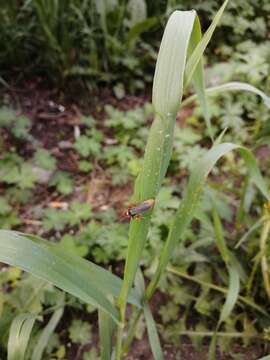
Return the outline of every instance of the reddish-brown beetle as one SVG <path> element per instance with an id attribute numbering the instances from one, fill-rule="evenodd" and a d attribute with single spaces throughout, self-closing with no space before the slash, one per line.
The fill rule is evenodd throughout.
<path id="1" fill-rule="evenodd" d="M 124 214 L 124 217 L 130 219 L 139 219 L 143 216 L 141 215 L 154 207 L 155 201 L 154 199 L 148 199 L 150 200 L 146 200 L 139 204 L 130 205 Z"/>

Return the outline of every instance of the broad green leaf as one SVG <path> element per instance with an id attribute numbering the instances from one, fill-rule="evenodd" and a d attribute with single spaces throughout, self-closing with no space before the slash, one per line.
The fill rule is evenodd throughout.
<path id="1" fill-rule="evenodd" d="M 229 143 L 224 143 L 215 145 L 200 159 L 191 172 L 190 178 L 182 201 L 181 202 L 176 214 L 167 239 L 162 251 L 157 270 L 156 271 L 147 289 L 147 298 L 151 297 L 155 288 L 159 281 L 161 275 L 165 269 L 176 246 L 181 238 L 184 232 L 194 216 L 197 207 L 199 203 L 200 197 L 207 177 L 220 157 L 233 150 L 238 150 L 243 157 L 250 174 L 251 179 L 266 198 L 269 198 L 267 186 L 266 186 L 257 166 L 256 160 L 250 151 L 243 147 Z"/>
<path id="2" fill-rule="evenodd" d="M 185 73 L 185 89 L 191 80 L 198 64 L 199 63 L 204 52 L 215 30 L 216 26 L 217 26 L 228 3 L 228 0 L 225 0 L 223 4 L 219 10 L 216 14 L 211 24 L 196 47 L 188 61 L 186 66 Z"/>
<path id="3" fill-rule="evenodd" d="M 169 113 L 176 113 L 179 107 L 179 100 L 181 101 L 183 90 L 184 75 L 186 59 L 189 41 L 191 35 L 196 14 L 194 10 L 189 11 L 175 11 L 170 17 L 166 26 L 161 43 L 157 60 L 154 78 L 152 101 L 155 112 L 165 117 Z"/>
<path id="4" fill-rule="evenodd" d="M 239 274 L 237 268 L 233 265 L 228 265 L 229 275 L 229 287 L 225 302 L 222 309 L 220 316 L 219 323 L 220 324 L 224 321 L 228 320 L 227 319 L 230 315 L 237 301 L 238 295 L 239 295 L 240 285 L 240 281 Z"/>
<path id="5" fill-rule="evenodd" d="M 38 339 L 38 341 L 34 348 L 31 359 L 34 360 L 41 360 L 44 352 L 52 335 L 62 316 L 64 311 L 64 307 L 62 307 L 58 309 L 54 312 L 48 323 L 41 333 L 41 334 Z"/>
<path id="6" fill-rule="evenodd" d="M 263 357 L 257 360 L 270 360 L 270 355 L 267 355 Z"/>
<path id="7" fill-rule="evenodd" d="M 83 301 L 93 305 L 101 309 L 110 315 L 115 321 L 119 321 L 119 315 L 117 310 L 112 303 L 108 300 L 106 296 L 112 288 L 107 289 L 106 287 L 111 281 L 119 288 L 119 283 L 112 274 L 101 268 L 87 261 L 71 255 L 52 245 L 46 245 L 44 241 L 33 241 L 33 238 L 22 235 L 16 232 L 0 230 L 0 261 L 20 268 L 34 275 L 50 282 L 61 289 L 77 297 Z"/>
<path id="8" fill-rule="evenodd" d="M 25 354 L 30 336 L 34 323 L 36 319 L 36 316 L 32 314 L 27 313 L 25 314 L 21 314 L 15 317 L 12 322 L 9 334 L 8 345 L 8 353 L 7 360 L 24 360 Z"/>
<path id="9" fill-rule="evenodd" d="M 91 281 L 98 287 L 107 295 L 112 295 L 116 297 L 119 295 L 122 283 L 122 280 L 105 269 L 93 263 L 78 256 L 72 255 L 68 252 L 62 251 L 62 248 L 48 241 L 42 239 L 36 236 L 30 235 L 26 235 L 22 234 L 38 244 L 41 245 L 54 254 L 61 257 L 65 261 L 78 271 L 84 278 L 89 278 L 89 274 L 91 274 Z M 128 299 L 129 302 L 138 307 L 140 307 L 141 300 L 137 292 L 131 289 Z"/>
<path id="10" fill-rule="evenodd" d="M 261 97 L 267 107 L 270 108 L 270 97 L 265 94 L 265 93 L 254 86 L 251 85 L 247 83 L 241 82 L 229 82 L 220 85 L 204 89 L 207 96 L 211 96 L 213 97 L 222 95 L 224 92 L 231 91 L 245 91 L 253 93 Z M 181 107 L 187 106 L 198 99 L 198 95 L 194 94 L 186 99 L 182 102 Z"/>

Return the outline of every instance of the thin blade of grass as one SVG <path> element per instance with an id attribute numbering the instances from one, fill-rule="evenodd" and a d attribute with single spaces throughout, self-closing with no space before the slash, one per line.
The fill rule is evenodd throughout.
<path id="1" fill-rule="evenodd" d="M 230 143 L 221 143 L 223 144 L 214 145 L 194 167 L 191 173 L 187 188 L 176 214 L 165 244 L 163 248 L 157 269 L 147 289 L 147 298 L 149 299 L 152 295 L 159 281 L 161 275 L 165 269 L 176 246 L 181 238 L 184 232 L 194 216 L 195 211 L 199 203 L 201 193 L 202 193 L 207 177 L 217 161 L 220 158 L 230 151 L 237 149 L 243 157 L 250 174 L 252 180 L 264 196 L 268 199 L 269 197 L 267 187 L 263 179 L 257 166 L 256 160 L 250 151 L 243 147 Z"/>
<path id="2" fill-rule="evenodd" d="M 208 360 L 215 360 L 216 358 L 216 353 L 217 337 L 217 331 L 215 331 L 212 338 L 209 346 L 208 355 Z"/>
<path id="3" fill-rule="evenodd" d="M 240 279 L 239 274 L 237 268 L 233 265 L 228 265 L 229 277 L 229 287 L 225 302 L 222 308 L 221 315 L 220 313 L 219 325 L 223 322 L 227 320 L 231 313 L 237 301 L 238 295 L 239 297 L 240 285 Z"/>
<path id="4" fill-rule="evenodd" d="M 229 273 L 229 288 L 227 294 L 226 299 L 221 311 L 219 321 L 216 328 L 215 332 L 210 344 L 208 355 L 208 359 L 210 360 L 214 360 L 215 358 L 217 342 L 217 332 L 221 324 L 228 319 L 237 301 L 239 295 L 240 285 L 240 277 L 238 271 L 238 269 L 233 265 L 227 265 L 227 266 Z"/>
<path id="5" fill-rule="evenodd" d="M 150 343 L 152 352 L 155 360 L 163 360 L 164 358 L 161 347 L 159 337 L 154 319 L 153 318 L 149 305 L 145 302 L 144 309 L 144 314 L 146 322 L 148 336 Z"/>
<path id="6" fill-rule="evenodd" d="M 143 305 L 144 316 L 146 321 L 147 331 L 150 344 L 152 352 L 153 355 L 155 360 L 162 360 L 164 359 L 160 343 L 159 337 L 154 319 L 153 318 L 151 310 L 148 303 L 145 302 Z M 135 279 L 135 285 L 137 290 L 139 294 L 143 297 L 145 292 L 145 284 L 142 272 L 139 268 L 138 270 Z"/>
<path id="7" fill-rule="evenodd" d="M 167 266 L 167 271 L 168 271 L 179 276 L 196 283 L 204 287 L 209 288 L 227 295 L 229 289 L 201 280 L 195 276 L 189 275 L 187 274 L 180 269 L 171 266 Z M 251 307 L 262 314 L 268 318 L 270 318 L 270 316 L 261 306 L 256 304 L 252 299 L 239 295 L 237 300 Z"/>
<path id="8" fill-rule="evenodd" d="M 186 66 L 185 73 L 185 88 L 187 87 L 191 80 L 198 64 L 215 30 L 216 26 L 217 26 L 228 3 L 228 0 L 225 0 L 223 4 L 219 10 L 216 14 L 211 24 L 196 47 L 188 61 Z"/>
<path id="9" fill-rule="evenodd" d="M 223 234 L 223 230 L 220 218 L 217 211 L 215 207 L 214 207 L 212 211 L 212 215 L 213 219 L 215 236 L 216 244 L 222 257 L 222 258 L 226 265 L 227 264 L 229 260 L 230 254 L 225 241 Z"/>
<path id="10" fill-rule="evenodd" d="M 112 345 L 113 333 L 115 325 L 110 316 L 102 311 L 100 309 L 98 312 L 99 334 L 101 353 L 101 360 L 111 360 L 113 343 Z"/>
<path id="11" fill-rule="evenodd" d="M 234 247 L 236 249 L 240 247 L 248 238 L 254 231 L 261 227 L 264 222 L 265 221 L 263 217 L 262 217 L 252 225 L 246 233 L 242 236 Z"/>
<path id="12" fill-rule="evenodd" d="M 25 358 L 25 354 L 30 337 L 33 326 L 36 319 L 36 316 L 32 314 L 27 313 L 25 314 L 21 314 L 15 317 L 11 325 L 8 342 L 8 353 L 7 360 L 22 360 Z"/>
<path id="13" fill-rule="evenodd" d="M 119 321 L 119 314 L 117 310 L 110 301 L 106 298 L 107 289 L 101 290 L 102 284 L 98 288 L 96 285 L 98 271 L 96 267 L 95 280 L 92 282 L 93 273 L 89 272 L 80 271 L 66 260 L 65 256 L 61 256 L 62 250 L 58 252 L 50 251 L 50 248 L 36 243 L 27 237 L 12 231 L 0 230 L 0 261 L 20 268 L 42 279 L 50 282 L 61 289 L 77 297 L 84 302 L 91 304 L 101 309 L 107 313 L 117 322 Z M 103 277 L 99 278 L 101 282 Z M 75 261 L 77 265 L 79 261 Z"/>
<path id="14" fill-rule="evenodd" d="M 33 351 L 31 359 L 34 360 L 41 360 L 44 352 L 52 335 L 62 316 L 64 311 L 64 307 L 60 307 L 62 308 L 57 309 L 53 314 L 45 328 L 43 330 Z"/>
<path id="15" fill-rule="evenodd" d="M 220 85 L 204 89 L 207 96 L 219 96 L 228 91 L 245 91 L 253 93 L 261 97 L 267 107 L 270 108 L 270 97 L 265 94 L 265 93 L 254 86 L 251 85 L 247 83 L 241 82 L 229 82 Z M 195 94 L 186 99 L 182 102 L 181 107 L 187 106 L 188 105 L 197 100 L 198 100 L 198 96 L 199 95 Z"/>
<path id="16" fill-rule="evenodd" d="M 208 109 L 205 92 L 204 70 L 203 67 L 203 56 L 202 56 L 195 70 L 192 78 L 195 90 L 197 94 L 206 123 L 209 134 L 213 141 L 213 133 L 211 125 L 210 116 Z M 197 15 L 194 22 L 193 30 L 190 38 L 189 47 L 189 54 L 191 55 L 198 44 L 201 40 L 202 36 L 200 21 Z"/>

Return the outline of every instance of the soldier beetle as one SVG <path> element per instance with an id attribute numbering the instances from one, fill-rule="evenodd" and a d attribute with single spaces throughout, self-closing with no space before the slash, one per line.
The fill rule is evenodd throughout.
<path id="1" fill-rule="evenodd" d="M 143 216 L 141 215 L 154 207 L 155 201 L 154 199 L 150 199 L 143 201 L 144 202 L 138 204 L 134 204 L 130 205 L 126 211 L 124 213 L 124 217 L 130 219 L 139 219 Z"/>

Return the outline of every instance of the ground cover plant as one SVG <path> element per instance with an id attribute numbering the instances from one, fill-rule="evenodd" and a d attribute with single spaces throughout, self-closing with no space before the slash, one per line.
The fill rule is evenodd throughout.
<path id="1" fill-rule="evenodd" d="M 16 79 L 17 83 L 24 79 L 30 79 L 35 74 L 39 76 L 46 75 L 46 79 L 58 85 L 72 82 L 71 89 L 74 85 L 73 80 L 79 81 L 91 89 L 101 83 L 106 83 L 115 87 L 116 94 L 122 95 L 124 87 L 135 92 L 151 84 L 160 38 L 169 15 L 175 10 L 184 10 L 192 8 L 200 12 L 204 29 L 208 26 L 222 2 L 214 0 L 199 2 L 172 0 L 157 1 L 133 0 L 124 1 L 120 0 L 101 1 L 93 0 L 73 0 L 68 2 L 52 0 L 41 0 L 21 1 L 11 0 L 1 4 L 0 13 L 1 20 L 0 31 L 1 36 L 0 75 L 3 83 Z M 226 13 L 223 18 L 223 26 L 217 29 L 216 40 L 210 45 L 211 63 L 215 63 L 215 57 L 227 61 L 234 52 L 242 61 L 246 56 L 245 51 L 257 47 L 258 43 L 266 47 L 267 32 L 269 28 L 269 4 L 268 0 L 250 1 L 239 0 L 228 4 Z M 255 51 L 250 54 L 249 64 L 251 70 L 262 61 L 262 57 Z M 17 76 L 10 77 L 10 73 Z M 216 48 L 216 42 L 220 44 Z"/>
<path id="2" fill-rule="evenodd" d="M 73 124 L 75 142 L 65 144 L 65 133 L 59 132 L 58 140 L 62 147 L 75 154 L 80 174 L 89 173 L 95 166 L 95 161 L 105 164 L 109 169 L 113 185 L 124 186 L 132 176 L 138 176 L 131 202 L 141 203 L 145 200 L 155 199 L 155 204 L 140 220 L 131 218 L 128 241 L 126 224 L 117 223 L 117 214 L 108 207 L 97 213 L 88 203 L 76 200 L 65 202 L 60 197 L 71 196 L 81 186 L 68 171 L 57 166 L 57 152 L 45 150 L 29 130 L 29 120 L 6 109 L 1 112 L 4 148 L 8 141 L 19 139 L 32 144 L 28 161 L 24 161 L 22 153 L 12 150 L 1 158 L 2 165 L 1 180 L 8 189 L 7 196 L 1 198 L 1 220 L 5 229 L 18 226 L 22 220 L 13 210 L 13 204 L 23 204 L 31 200 L 33 187 L 48 182 L 48 186 L 59 194 L 45 211 L 36 206 L 32 214 L 37 220 L 22 219 L 30 226 L 41 226 L 39 235 L 49 236 L 53 230 L 60 240 L 57 244 L 17 232 L 1 231 L 1 260 L 34 274 L 45 281 L 36 280 L 13 268 L 4 268 L 1 280 L 6 291 L 2 301 L 1 342 L 7 344 L 8 358 L 26 357 L 36 359 L 45 357 L 64 358 L 68 349 L 52 334 L 63 315 L 64 306 L 80 310 L 86 302 L 89 314 L 98 307 L 101 358 L 121 358 L 129 349 L 136 330 L 142 328 L 145 320 L 153 355 L 157 360 L 163 357 L 157 329 L 150 308 L 149 303 L 157 287 L 165 292 L 169 290 L 170 300 L 158 310 L 163 324 L 162 339 L 176 341 L 180 334 L 189 335 L 198 347 L 202 336 L 211 337 L 209 356 L 213 358 L 217 343 L 222 351 L 230 346 L 229 338 L 243 338 L 243 344 L 257 340 L 266 345 L 269 323 L 267 305 L 263 303 L 269 291 L 266 242 L 269 231 L 269 210 L 267 182 L 267 163 L 262 168 L 266 175 L 264 181 L 252 152 L 245 147 L 228 142 L 232 139 L 248 143 L 254 134 L 261 143 L 267 142 L 267 128 L 259 131 L 241 127 L 241 109 L 234 109 L 234 123 L 224 109 L 211 115 L 214 119 L 211 124 L 205 97 L 207 93 L 217 95 L 228 90 L 245 90 L 261 96 L 265 104 L 260 105 L 260 114 L 265 114 L 270 99 L 256 88 L 245 83 L 234 82 L 211 89 L 204 90 L 201 56 L 226 6 L 226 1 L 201 40 L 199 21 L 195 12 L 176 12 L 172 14 L 166 28 L 158 58 L 153 88 L 153 104 L 123 113 L 112 107 L 106 107 L 107 117 L 102 130 L 93 117 L 81 117 L 80 126 Z M 205 129 L 206 136 L 202 136 L 202 124 L 193 116 L 187 117 L 187 125 L 182 129 L 174 124 L 184 88 L 188 85 L 193 80 L 207 125 Z M 87 346 L 90 341 L 91 327 L 87 320 L 75 319 L 69 324 L 67 336 L 73 344 L 78 344 L 77 358 L 98 358 L 95 346 L 89 352 Z M 126 260 L 123 280 L 93 263 L 78 256 L 84 256 L 106 265 L 111 259 Z M 179 178 L 188 173 L 190 180 L 179 189 L 178 182 L 162 186 L 174 146 L 169 172 L 181 171 Z M 206 178 L 218 159 L 225 155 L 226 159 L 220 168 L 215 168 L 210 184 L 206 186 Z M 146 118 L 153 112 L 154 118 L 150 132 L 142 128 Z M 233 105 L 233 97 L 225 97 L 227 112 Z M 106 129 L 113 129 L 116 133 L 113 139 L 106 135 Z M 150 281 L 146 287 L 139 263 Z M 128 301 L 132 306 L 132 315 L 125 316 Z M 46 280 L 69 293 L 65 296 L 51 285 Z M 46 325 L 43 330 L 38 329 L 37 323 L 45 320 Z M 193 97 L 182 102 L 182 107 L 197 99 Z M 147 138 L 147 145 L 143 162 L 140 158 Z M 198 322 L 197 316 L 191 317 L 192 309 L 202 316 Z M 189 231 L 188 226 L 195 217 L 194 229 Z M 94 181 L 92 177 L 88 194 L 90 198 Z M 257 253 L 252 264 L 241 257 L 253 258 Z M 233 188 L 238 183 L 244 183 L 243 187 Z M 231 150 L 237 150 L 239 155 L 231 154 Z M 221 272 L 213 273 L 218 265 Z M 81 302 L 69 296 L 74 294 Z M 189 327 L 185 326 L 191 321 L 195 322 Z M 34 295 L 29 300 L 29 291 Z M 179 206 L 179 195 L 183 196 Z M 227 241 L 233 236 L 234 242 Z M 18 316 L 14 318 L 14 308 Z M 262 277 L 259 270 L 261 264 Z"/>

